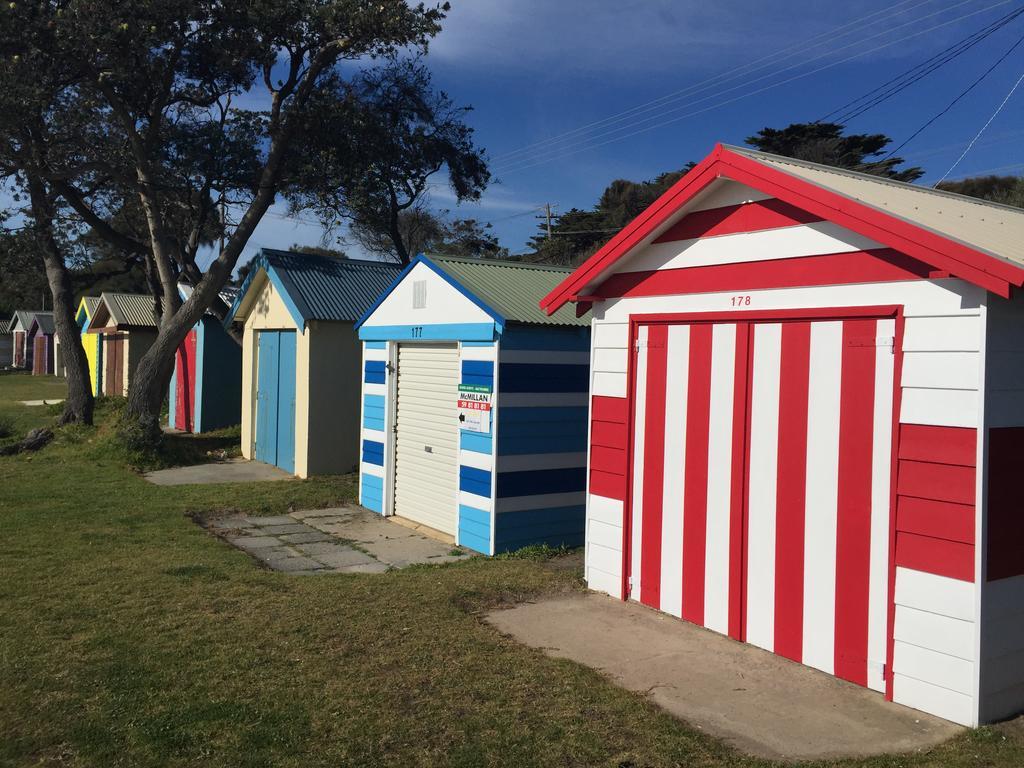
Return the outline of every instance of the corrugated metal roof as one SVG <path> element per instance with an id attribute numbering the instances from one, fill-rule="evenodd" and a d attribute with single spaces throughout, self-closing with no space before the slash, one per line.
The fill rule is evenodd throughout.
<path id="1" fill-rule="evenodd" d="M 870 206 L 876 209 L 1016 264 L 1024 266 L 1024 210 L 957 194 L 871 175 L 732 146 L 727 149 Z"/>
<path id="2" fill-rule="evenodd" d="M 16 310 L 7 324 L 7 331 L 12 332 L 19 323 L 23 330 L 28 330 L 31 325 L 33 317 L 38 311 L 26 310 Z"/>
<path id="3" fill-rule="evenodd" d="M 95 312 L 101 300 L 100 297 L 87 296 L 82 299 L 84 300 L 87 314 L 90 318 Z"/>
<path id="4" fill-rule="evenodd" d="M 104 292 L 100 297 L 109 312 L 114 324 L 118 326 L 148 327 L 155 328 L 156 324 L 154 317 L 154 300 L 151 295 Z"/>
<path id="5" fill-rule="evenodd" d="M 226 285 L 217 293 L 226 306 L 230 308 L 233 304 L 239 293 L 239 288 L 231 285 Z M 179 292 L 183 301 L 187 301 L 190 297 L 195 287 L 185 282 L 179 282 L 178 286 Z M 213 313 L 208 310 L 205 314 L 210 315 Z"/>
<path id="6" fill-rule="evenodd" d="M 33 314 L 32 324 L 38 324 L 40 332 L 46 335 L 52 335 L 55 330 L 55 325 L 52 313 L 48 312 L 37 312 Z"/>
<path id="7" fill-rule="evenodd" d="M 403 269 L 397 264 L 376 261 L 332 258 L 296 252 L 262 249 L 253 264 L 252 273 L 257 272 L 257 267 L 266 265 L 273 270 L 304 320 L 356 321 L 391 284 Z M 242 289 L 243 294 L 250 284 L 248 279 Z"/>
<path id="8" fill-rule="evenodd" d="M 549 316 L 539 306 L 539 301 L 559 284 L 573 270 L 549 265 L 526 264 L 505 260 L 469 259 L 428 256 L 429 260 L 441 268 L 466 289 L 501 315 L 507 321 L 545 325 L 590 326 L 590 315 L 576 316 L 574 306 L 566 306 Z"/>

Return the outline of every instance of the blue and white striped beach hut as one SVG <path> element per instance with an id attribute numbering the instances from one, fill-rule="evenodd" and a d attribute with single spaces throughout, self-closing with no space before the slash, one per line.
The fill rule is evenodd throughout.
<path id="1" fill-rule="evenodd" d="M 488 555 L 536 543 L 582 545 L 585 515 L 589 317 L 577 317 L 573 309 L 548 316 L 539 309 L 538 300 L 565 277 L 569 270 L 504 261 L 419 256 L 356 325 L 363 344 L 362 439 L 360 470 L 361 504 L 383 515 L 397 515 L 452 536 L 457 543 Z"/>

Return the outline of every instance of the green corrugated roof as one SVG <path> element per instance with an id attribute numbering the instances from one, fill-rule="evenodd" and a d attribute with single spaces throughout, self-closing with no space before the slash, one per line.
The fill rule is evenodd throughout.
<path id="1" fill-rule="evenodd" d="M 109 292 L 103 292 L 101 298 L 116 326 L 127 326 L 156 328 L 156 322 L 154 318 L 154 299 L 152 295 Z"/>
<path id="2" fill-rule="evenodd" d="M 573 270 L 549 265 L 526 264 L 505 260 L 470 259 L 428 255 L 429 260 L 441 268 L 463 287 L 497 312 L 507 321 L 545 325 L 590 326 L 590 313 L 576 318 L 574 305 L 566 305 L 550 316 L 539 307 L 539 301 L 559 284 Z"/>

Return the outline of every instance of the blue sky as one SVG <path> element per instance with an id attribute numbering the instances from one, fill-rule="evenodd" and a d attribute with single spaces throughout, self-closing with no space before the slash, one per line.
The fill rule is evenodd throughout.
<path id="1" fill-rule="evenodd" d="M 736 0 L 705 2 L 661 0 L 472 0 L 455 0 L 449 19 L 427 56 L 437 84 L 458 102 L 475 107 L 469 117 L 479 143 L 489 151 L 496 180 L 479 204 L 458 206 L 456 214 L 492 222 L 503 244 L 519 253 L 537 225 L 534 208 L 550 201 L 559 211 L 591 205 L 612 178 L 645 179 L 705 156 L 717 142 L 738 143 L 760 128 L 816 119 L 1022 5 L 1020 0 L 855 0 L 846 4 L 785 0 L 770 4 Z M 851 131 L 884 132 L 901 142 L 952 100 L 1024 34 L 1023 16 L 908 90 L 848 124 Z M 899 153 L 928 171 L 922 182 L 933 182 L 949 168 L 1024 71 L 1024 44 L 949 112 Z M 951 177 L 989 171 L 1024 174 L 1024 88 L 1022 84 Z M 257 231 L 252 246 L 320 241 L 319 227 L 272 216 Z M 431 205 L 450 209 L 452 197 L 443 183 L 431 191 Z M 620 114 L 658 99 L 647 109 Z"/>
<path id="2" fill-rule="evenodd" d="M 793 0 L 766 3 L 747 0 L 453 0 L 450 16 L 427 58 L 437 84 L 458 103 L 474 107 L 468 118 L 491 158 L 496 179 L 479 204 L 455 207 L 454 214 L 492 222 L 502 242 L 516 254 L 536 229 L 535 208 L 549 201 L 560 211 L 592 206 L 610 179 L 646 179 L 704 157 L 718 141 L 737 144 L 760 128 L 817 119 L 1024 4 L 1024 0 L 851 0 L 845 3 Z M 884 132 L 901 142 L 946 105 L 1024 34 L 1022 16 L 937 72 L 849 124 L 851 131 Z M 1024 44 L 975 89 L 899 154 L 928 170 L 923 182 L 933 182 L 953 163 L 1024 71 Z M 987 172 L 1024 174 L 1024 87 L 1023 83 L 951 177 Z M 242 259 L 250 258 L 258 248 L 320 243 L 324 234 L 309 214 L 296 221 L 279 203 L 258 227 Z M 436 208 L 453 208 L 453 198 L 439 175 L 429 203 Z"/>

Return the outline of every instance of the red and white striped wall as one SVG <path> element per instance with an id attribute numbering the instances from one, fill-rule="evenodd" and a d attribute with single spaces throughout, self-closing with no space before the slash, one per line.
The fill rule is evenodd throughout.
<path id="1" fill-rule="evenodd" d="M 857 318 L 774 322 L 668 322 L 637 325 L 634 382 L 634 425 L 629 552 L 631 595 L 650 606 L 857 683 L 884 690 L 889 579 L 889 529 L 895 318 Z"/>
<path id="2" fill-rule="evenodd" d="M 903 703 L 967 725 L 979 722 L 979 690 L 983 690 L 978 538 L 985 367 L 986 290 L 940 272 L 735 182 L 721 180 L 630 253 L 581 298 L 593 303 L 590 451 L 585 575 L 590 588 L 631 599 L 873 689 Z M 1024 676 L 1023 649 L 1012 690 L 999 701 L 1013 700 Z"/>

